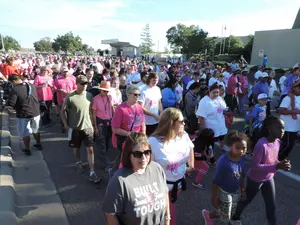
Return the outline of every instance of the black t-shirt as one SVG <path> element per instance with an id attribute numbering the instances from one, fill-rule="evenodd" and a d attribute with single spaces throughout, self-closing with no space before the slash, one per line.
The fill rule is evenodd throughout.
<path id="1" fill-rule="evenodd" d="M 37 93 L 35 86 L 31 84 L 27 83 L 21 83 L 20 85 L 14 86 L 10 93 L 7 105 L 15 108 L 16 112 L 16 117 L 19 118 L 31 118 L 40 115 L 40 105 L 38 100 Z"/>

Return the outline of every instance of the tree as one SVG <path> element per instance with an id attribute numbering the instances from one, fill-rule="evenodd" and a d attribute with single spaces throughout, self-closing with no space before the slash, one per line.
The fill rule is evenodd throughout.
<path id="1" fill-rule="evenodd" d="M 81 51 L 83 46 L 81 38 L 78 36 L 74 36 L 72 32 L 69 32 L 64 35 L 60 36 L 59 34 L 55 40 L 54 41 L 52 45 L 52 47 L 56 52 L 61 51 L 65 52 L 67 55 L 67 52 L 71 52 L 73 53 L 79 51 Z"/>
<path id="2" fill-rule="evenodd" d="M 52 44 L 53 44 L 50 38 L 48 37 L 47 37 L 40 39 L 40 40 L 33 43 L 35 50 L 41 52 L 51 52 L 53 51 Z"/>
<path id="3" fill-rule="evenodd" d="M 16 40 L 10 36 L 3 36 L 4 47 L 5 51 L 12 50 L 20 50 L 21 48 L 21 47 L 17 40 Z M 0 48 L 2 51 L 3 46 L 2 48 L 2 41 L 0 41 Z"/>
<path id="4" fill-rule="evenodd" d="M 204 53 L 207 48 L 207 44 L 206 40 L 208 33 L 206 32 L 198 26 L 192 25 L 188 27 L 182 24 L 177 24 L 177 25 L 170 28 L 167 32 L 166 36 L 168 40 L 168 42 L 171 46 L 172 50 L 176 52 L 177 52 L 179 49 L 181 53 L 187 55 L 185 56 L 189 57 L 193 54 L 197 54 Z"/>
<path id="5" fill-rule="evenodd" d="M 150 32 L 150 25 L 148 24 L 146 24 L 141 34 L 141 53 L 144 54 L 148 54 L 153 52 L 152 48 L 154 44 L 153 43 Z"/>
<path id="6" fill-rule="evenodd" d="M 224 54 L 226 53 L 229 54 L 238 54 L 243 50 L 244 46 L 244 45 L 240 38 L 230 35 L 229 37 L 225 38 L 225 49 L 224 46 L 224 39 L 220 39 L 220 42 L 216 44 L 215 48 L 215 52 L 220 53 L 220 46 L 222 42 L 221 52 Z"/>
<path id="7" fill-rule="evenodd" d="M 254 39 L 254 35 L 250 35 L 248 36 L 249 40 L 245 47 L 244 48 L 240 53 L 240 55 L 243 55 L 245 59 L 249 64 L 251 60 L 251 58 L 252 52 Z"/>

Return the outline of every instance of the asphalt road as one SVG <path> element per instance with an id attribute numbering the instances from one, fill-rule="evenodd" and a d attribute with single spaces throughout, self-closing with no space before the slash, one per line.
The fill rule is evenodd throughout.
<path id="1" fill-rule="evenodd" d="M 84 149 L 81 149 L 82 159 L 85 163 L 86 170 L 84 174 L 77 173 L 73 157 L 73 150 L 68 147 L 67 134 L 60 133 L 60 128 L 58 124 L 58 118 L 53 118 L 53 125 L 46 128 L 42 128 L 42 142 L 44 147 L 43 154 L 60 197 L 69 220 L 70 225 L 81 225 L 85 224 L 94 225 L 105 225 L 106 223 L 104 214 L 101 209 L 102 204 L 107 184 L 107 176 L 104 171 L 99 160 L 95 157 L 95 166 L 96 172 L 104 179 L 98 184 L 94 184 L 88 181 L 88 166 L 86 160 L 86 153 Z M 201 215 L 202 208 L 212 209 L 210 204 L 211 188 L 211 183 L 214 171 L 211 168 L 203 181 L 208 185 L 208 189 L 203 191 L 191 186 L 192 180 L 188 179 L 188 189 L 180 193 L 177 205 L 177 225 L 200 225 L 205 224 Z M 300 216 L 300 183 L 282 174 L 278 173 L 275 178 L 276 184 L 276 196 L 278 225 L 295 225 Z M 266 225 L 264 204 L 261 196 L 259 193 L 251 204 L 247 207 L 242 217 L 243 225 Z M 300 175 L 300 147 L 299 145 L 294 148 L 291 157 L 291 162 L 293 167 L 292 172 L 296 174 Z M 237 129 L 242 127 L 243 120 L 236 119 L 232 129 Z M 115 152 L 110 152 L 110 157 L 114 158 Z"/>

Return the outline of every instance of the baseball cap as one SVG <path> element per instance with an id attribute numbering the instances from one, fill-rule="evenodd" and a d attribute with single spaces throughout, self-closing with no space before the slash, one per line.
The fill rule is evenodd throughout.
<path id="1" fill-rule="evenodd" d="M 257 98 L 258 100 L 262 99 L 266 99 L 269 97 L 264 93 L 260 93 L 262 94 L 259 94 Z"/>
<path id="2" fill-rule="evenodd" d="M 62 70 L 62 72 L 69 72 L 69 69 L 67 67 L 63 67 Z"/>
<path id="3" fill-rule="evenodd" d="M 293 69 L 297 69 L 300 68 L 300 63 L 296 63 L 293 67 Z"/>
<path id="4" fill-rule="evenodd" d="M 268 73 L 264 72 L 259 76 L 262 78 L 264 78 L 269 77 Z"/>
<path id="5" fill-rule="evenodd" d="M 78 75 L 76 78 L 76 83 L 84 83 L 88 82 L 88 80 L 86 76 L 82 75 Z"/>

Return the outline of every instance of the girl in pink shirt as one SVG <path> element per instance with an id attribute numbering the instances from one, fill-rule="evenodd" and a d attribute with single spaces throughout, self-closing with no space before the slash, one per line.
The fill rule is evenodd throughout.
<path id="1" fill-rule="evenodd" d="M 261 191 L 263 198 L 265 202 L 266 210 L 266 214 L 267 220 L 269 225 L 277 225 L 276 218 L 275 189 L 274 176 L 276 174 L 276 170 L 280 169 L 282 170 L 289 171 L 291 168 L 290 162 L 288 160 L 278 161 L 278 155 L 280 144 L 280 140 L 284 133 L 284 125 L 281 119 L 277 117 L 273 116 L 268 116 L 264 121 L 261 130 L 261 137 L 255 146 L 253 154 L 252 162 L 247 174 L 246 199 L 239 202 L 237 206 L 236 212 L 232 218 L 235 222 L 234 224 L 241 224 L 240 219 L 242 213 L 246 206 L 253 200 L 257 193 Z"/>
<path id="2" fill-rule="evenodd" d="M 51 123 L 50 112 L 52 106 L 53 92 L 52 94 L 53 83 L 53 78 L 47 75 L 48 71 L 47 71 L 46 67 L 42 67 L 40 71 L 40 74 L 35 77 L 34 82 L 35 87 L 36 85 L 37 90 L 38 100 L 40 101 L 41 107 L 41 113 L 42 125 L 45 125 Z"/>

